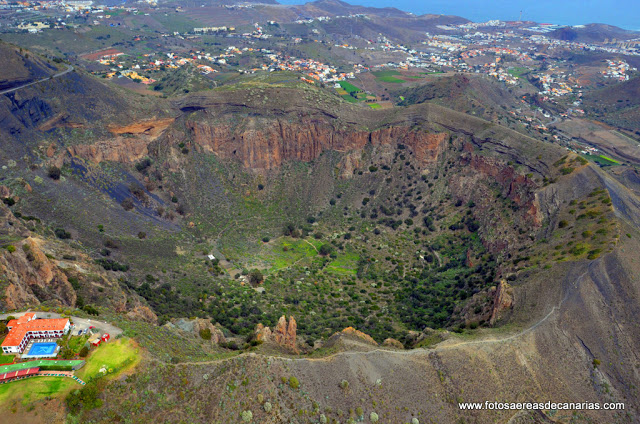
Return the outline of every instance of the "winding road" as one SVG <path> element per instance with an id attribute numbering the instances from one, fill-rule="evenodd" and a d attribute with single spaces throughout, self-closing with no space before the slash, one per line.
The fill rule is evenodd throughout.
<path id="1" fill-rule="evenodd" d="M 74 70 L 74 67 L 71 65 L 66 65 L 67 69 L 52 76 L 45 78 L 26 84 L 16 87 L 0 91 L 0 95 L 8 94 L 16 91 L 20 89 L 28 87 L 45 81 L 62 76 Z"/>

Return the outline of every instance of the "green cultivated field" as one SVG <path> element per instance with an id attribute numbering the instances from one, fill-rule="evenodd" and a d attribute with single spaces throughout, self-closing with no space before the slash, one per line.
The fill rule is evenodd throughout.
<path id="1" fill-rule="evenodd" d="M 607 166 L 618 165 L 621 163 L 620 162 L 614 159 L 604 155 L 594 155 L 586 154 L 585 157 L 602 166 Z"/>
<path id="2" fill-rule="evenodd" d="M 387 70 L 389 71 L 382 71 L 372 72 L 372 73 L 379 81 L 391 83 L 404 83 L 405 81 L 401 79 L 397 78 L 394 76 L 401 75 L 400 72 L 392 70 Z"/>
<path id="3" fill-rule="evenodd" d="M 342 88 L 350 94 L 350 93 L 355 92 L 362 91 L 361 89 L 354 85 L 348 82 L 344 81 L 340 81 L 339 83 Z"/>

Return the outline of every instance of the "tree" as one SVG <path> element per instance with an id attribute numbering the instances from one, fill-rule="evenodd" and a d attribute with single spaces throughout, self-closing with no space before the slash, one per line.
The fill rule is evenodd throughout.
<path id="1" fill-rule="evenodd" d="M 132 199 L 130 198 L 126 198 L 121 202 L 121 206 L 126 210 L 128 211 L 134 208 L 134 203 Z"/>
<path id="2" fill-rule="evenodd" d="M 257 285 L 261 283 L 264 279 L 264 277 L 261 271 L 257 269 L 253 269 L 249 274 L 249 280 L 252 285 Z"/>
<path id="3" fill-rule="evenodd" d="M 334 247 L 330 244 L 329 243 L 325 243 L 320 247 L 319 252 L 320 255 L 325 256 L 329 255 L 334 252 Z"/>
<path id="4" fill-rule="evenodd" d="M 295 225 L 291 223 L 287 223 L 289 224 L 286 224 L 283 230 L 283 234 L 286 236 L 292 236 L 295 231 Z"/>
<path id="5" fill-rule="evenodd" d="M 87 346 L 83 346 L 79 353 L 79 356 L 84 358 L 85 357 L 87 356 L 89 352 L 89 348 Z"/>
<path id="6" fill-rule="evenodd" d="M 48 168 L 48 174 L 51 179 L 55 180 L 59 180 L 61 175 L 61 171 L 60 168 L 59 168 L 54 165 L 53 165 Z"/>

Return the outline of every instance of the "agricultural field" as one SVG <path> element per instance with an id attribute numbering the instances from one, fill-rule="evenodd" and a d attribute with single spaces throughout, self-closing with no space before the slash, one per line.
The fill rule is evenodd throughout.
<path id="1" fill-rule="evenodd" d="M 525 67 L 515 67 L 508 69 L 507 73 L 508 72 L 511 75 L 519 78 L 520 77 L 524 74 L 530 71 L 529 70 L 529 69 Z"/>
<path id="2" fill-rule="evenodd" d="M 616 160 L 605 155 L 593 155 L 587 154 L 583 156 L 601 166 L 609 166 L 620 165 L 620 162 Z"/>
<path id="3" fill-rule="evenodd" d="M 395 77 L 401 75 L 401 73 L 397 71 L 391 70 L 381 71 L 372 72 L 376 79 L 382 82 L 393 83 L 404 83 L 405 81 Z"/>
<path id="4" fill-rule="evenodd" d="M 362 89 L 346 81 L 340 81 L 339 83 L 342 88 L 348 93 L 360 92 Z"/>

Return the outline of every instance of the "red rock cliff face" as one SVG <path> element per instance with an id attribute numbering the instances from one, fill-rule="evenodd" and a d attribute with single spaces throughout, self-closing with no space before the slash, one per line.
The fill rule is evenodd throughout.
<path id="1" fill-rule="evenodd" d="M 312 161 L 328 150 L 347 152 L 363 149 L 369 142 L 374 146 L 402 143 L 409 147 L 425 165 L 436 161 L 439 154 L 446 148 L 447 133 L 429 133 L 425 131 L 413 131 L 408 127 L 390 127 L 371 132 L 354 130 L 338 130 L 326 122 L 309 120 L 298 123 L 292 123 L 281 120 L 272 121 L 268 123 L 249 118 L 240 125 L 232 127 L 226 124 L 214 125 L 200 121 L 187 121 L 186 125 L 195 143 L 206 152 L 214 153 L 224 159 L 234 158 L 241 161 L 245 167 L 260 170 L 266 170 L 279 167 L 284 162 L 289 160 Z"/>
<path id="2" fill-rule="evenodd" d="M 542 215 L 537 197 L 535 196 L 536 184 L 528 177 L 518 173 L 513 167 L 502 164 L 495 160 L 471 154 L 463 158 L 463 164 L 468 166 L 482 175 L 490 177 L 507 189 L 507 197 L 526 211 L 525 215 L 529 222 L 538 227 L 542 224 Z"/>

